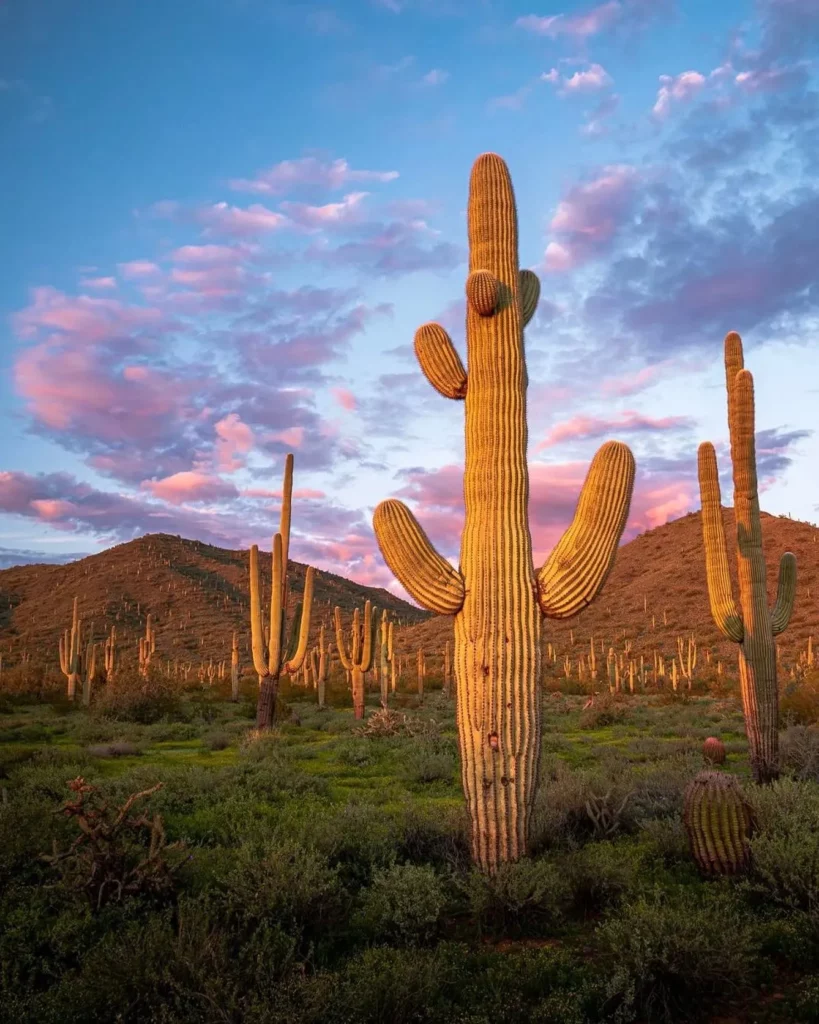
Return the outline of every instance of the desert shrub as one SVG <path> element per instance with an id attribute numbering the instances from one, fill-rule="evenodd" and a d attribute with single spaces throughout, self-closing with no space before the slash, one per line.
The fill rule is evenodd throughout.
<path id="1" fill-rule="evenodd" d="M 691 888 L 655 889 L 615 910 L 598 931 L 598 939 L 602 950 L 611 960 L 608 994 L 624 1008 L 649 1022 L 673 1022 L 695 1018 L 699 1013 L 710 1011 L 715 996 L 721 998 L 746 988 L 753 978 L 757 939 L 753 925 L 740 904 L 730 891 L 716 886 L 699 886 Z"/>
<path id="2" fill-rule="evenodd" d="M 780 734 L 780 760 L 782 769 L 794 779 L 819 781 L 819 729 L 802 725 L 791 725 Z"/>
<path id="3" fill-rule="evenodd" d="M 531 833 L 531 848 L 533 852 L 554 847 L 577 845 L 595 836 L 600 838 L 632 830 L 637 826 L 632 804 L 634 785 L 630 772 L 618 761 L 614 760 L 587 771 L 572 771 L 561 762 L 555 762 L 537 791 Z"/>
<path id="4" fill-rule="evenodd" d="M 408 946 L 429 941 L 436 933 L 441 915 L 446 903 L 446 891 L 441 879 L 432 867 L 409 864 L 394 864 L 388 869 L 376 872 L 369 887 L 362 893 L 362 905 L 356 917 L 357 922 L 375 941 L 388 941 Z"/>
<path id="5" fill-rule="evenodd" d="M 220 751 L 228 748 L 231 744 L 232 740 L 230 735 L 226 732 L 222 730 L 215 730 L 202 737 L 202 744 L 207 750 L 216 751 Z"/>
<path id="6" fill-rule="evenodd" d="M 466 868 L 470 860 L 469 823 L 465 808 L 461 806 L 445 808 L 423 806 L 408 802 L 397 815 L 397 840 L 396 855 L 400 860 L 431 865 L 443 869 Z"/>
<path id="7" fill-rule="evenodd" d="M 819 688 L 815 683 L 804 681 L 800 683 L 788 683 L 780 697 L 780 718 L 783 723 L 793 725 L 809 725 L 819 721 Z"/>
<path id="8" fill-rule="evenodd" d="M 93 713 L 110 720 L 134 722 L 144 724 L 157 722 L 164 718 L 184 721 L 186 717 L 180 697 L 179 687 L 171 680 L 158 676 L 151 676 L 147 679 L 123 673 L 98 691 L 92 706 Z"/>
<path id="9" fill-rule="evenodd" d="M 679 754 L 634 776 L 634 792 L 629 809 L 639 822 L 654 818 L 664 818 L 682 811 L 684 789 L 702 767 L 702 759 L 698 750 L 683 754 Z"/>
<path id="10" fill-rule="evenodd" d="M 443 737 L 436 739 L 427 739 L 415 740 L 406 749 L 406 753 L 403 759 L 403 776 L 407 781 L 417 783 L 430 783 L 438 781 L 453 782 L 457 766 L 457 752 L 455 742 L 448 738 Z"/>
<path id="11" fill-rule="evenodd" d="M 598 912 L 614 904 L 638 884 L 641 864 L 641 851 L 633 845 L 606 841 L 587 844 L 582 849 L 572 852 L 557 865 L 564 875 L 571 893 L 573 911 L 584 915 Z"/>
<path id="12" fill-rule="evenodd" d="M 572 892 L 568 879 L 556 864 L 544 859 L 526 858 L 514 863 L 502 863 L 495 875 L 490 877 L 473 870 L 466 880 L 466 890 L 471 910 L 480 928 L 496 934 L 521 935 L 535 931 L 539 934 L 559 929 L 572 898 Z"/>
<path id="13" fill-rule="evenodd" d="M 354 768 L 362 768 L 371 765 L 375 759 L 372 747 L 362 738 L 351 738 L 336 745 L 334 749 L 336 758 L 342 764 Z"/>
<path id="14" fill-rule="evenodd" d="M 641 837 L 649 846 L 655 855 L 667 864 L 689 863 L 691 859 L 689 841 L 681 817 L 674 816 L 665 818 L 654 818 L 641 821 Z"/>
<path id="15" fill-rule="evenodd" d="M 595 696 L 593 704 L 581 712 L 579 724 L 581 729 L 594 730 L 612 725 L 625 719 L 628 710 L 623 698 L 615 695 L 607 694 Z"/>

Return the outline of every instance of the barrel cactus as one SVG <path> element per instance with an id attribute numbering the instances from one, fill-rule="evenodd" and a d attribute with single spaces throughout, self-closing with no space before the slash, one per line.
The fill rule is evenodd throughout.
<path id="1" fill-rule="evenodd" d="M 702 873 L 709 875 L 732 875 L 743 871 L 748 867 L 750 855 L 750 840 L 753 823 L 751 808 L 746 800 L 736 777 L 724 772 L 707 769 L 698 774 L 685 790 L 683 818 L 692 854 Z"/>
<path id="2" fill-rule="evenodd" d="M 711 763 L 720 765 L 724 763 L 726 759 L 726 751 L 724 743 L 718 737 L 709 737 L 703 742 L 702 753 L 704 758 Z"/>
<path id="3" fill-rule="evenodd" d="M 767 602 L 766 571 L 760 515 L 755 447 L 755 415 L 753 377 L 745 367 L 740 335 L 731 331 L 724 340 L 724 350 L 731 457 L 733 468 L 737 571 L 739 587 L 739 606 L 735 603 L 723 524 L 720 488 L 714 446 L 708 441 L 699 446 L 698 465 L 708 589 L 712 616 L 723 635 L 738 644 L 739 676 L 751 765 L 755 781 L 766 784 L 778 776 L 778 699 L 775 637 L 786 629 L 792 614 L 796 587 L 796 558 L 790 551 L 783 554 L 780 562 L 777 593 L 773 609 Z"/>
<path id="4" fill-rule="evenodd" d="M 472 857 L 488 874 L 525 854 L 536 787 L 541 736 L 541 616 L 567 619 L 588 606 L 600 590 L 612 566 L 629 510 L 635 463 L 628 447 L 609 441 L 595 454 L 572 524 L 540 571 L 534 571 L 528 517 L 529 483 L 527 463 L 526 372 L 523 330 L 535 313 L 540 287 L 536 274 L 519 266 L 516 205 L 507 165 L 499 156 L 486 152 L 473 165 L 468 198 L 469 274 L 466 283 L 467 366 L 466 370 L 445 328 L 433 322 L 421 326 L 415 334 L 415 353 L 427 379 L 443 397 L 465 401 L 464 521 L 459 568 L 437 553 L 409 509 L 397 500 L 382 501 L 374 511 L 374 528 L 384 560 L 410 595 L 427 610 L 454 616 L 454 662 L 462 781 L 471 821 Z"/>

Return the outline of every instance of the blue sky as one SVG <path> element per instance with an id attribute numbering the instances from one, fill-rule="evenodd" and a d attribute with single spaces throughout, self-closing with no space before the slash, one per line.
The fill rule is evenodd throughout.
<path id="1" fill-rule="evenodd" d="M 631 444 L 639 471 L 628 536 L 697 508 L 696 447 L 703 438 L 715 441 L 731 502 L 721 338 L 740 330 L 756 383 L 758 446 L 763 509 L 816 520 L 818 459 L 817 218 L 819 211 L 819 9 L 814 0 L 485 3 L 384 0 L 320 4 L 235 0 L 67 4 L 58 0 L 8 0 L 0 6 L 0 215 L 4 273 L 0 282 L 0 427 L 6 440 L 0 465 L 0 554 L 4 563 L 89 552 L 157 529 L 233 546 L 267 542 L 276 527 L 282 463 L 288 449 L 296 458 L 293 556 L 372 584 L 391 584 L 370 529 L 372 506 L 389 495 L 408 499 L 440 550 L 457 558 L 461 511 L 462 407 L 432 392 L 414 361 L 411 337 L 421 322 L 440 318 L 462 350 L 468 170 L 479 152 L 495 150 L 509 163 L 518 199 L 521 262 L 542 279 L 541 309 L 527 333 L 532 531 L 537 558 L 546 554 L 569 519 L 592 452 L 611 436 Z"/>

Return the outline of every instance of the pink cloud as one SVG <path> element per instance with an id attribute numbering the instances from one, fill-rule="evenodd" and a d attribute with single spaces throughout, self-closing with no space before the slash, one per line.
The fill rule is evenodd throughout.
<path id="1" fill-rule="evenodd" d="M 342 201 L 321 206 L 311 206 L 303 203 L 283 202 L 281 208 L 292 223 L 308 230 L 316 230 L 343 227 L 362 222 L 361 202 L 370 194 L 366 192 L 355 192 L 344 196 Z"/>
<path id="2" fill-rule="evenodd" d="M 99 290 L 113 290 L 117 288 L 117 283 L 115 277 L 105 277 L 83 278 L 80 282 L 82 287 L 98 289 Z"/>
<path id="3" fill-rule="evenodd" d="M 292 427 L 271 435 L 270 440 L 278 442 L 299 449 L 304 442 L 305 430 L 303 427 Z"/>
<path id="4" fill-rule="evenodd" d="M 244 209 L 230 205 L 225 202 L 221 202 L 200 208 L 195 214 L 195 218 L 205 226 L 208 231 L 230 237 L 251 237 L 288 227 L 289 221 L 283 214 L 275 212 L 260 204 L 254 204 Z"/>
<path id="5" fill-rule="evenodd" d="M 246 488 L 240 492 L 242 497 L 254 498 L 281 499 L 283 493 L 281 489 L 276 490 L 261 488 Z M 292 499 L 305 500 L 316 500 L 326 498 L 326 492 L 311 488 L 294 488 L 292 494 Z"/>
<path id="6" fill-rule="evenodd" d="M 346 410 L 353 411 L 357 408 L 357 401 L 355 395 L 349 390 L 342 388 L 333 388 L 331 390 L 339 405 Z"/>
<path id="7" fill-rule="evenodd" d="M 548 244 L 545 252 L 544 269 L 552 272 L 572 269 L 604 253 L 613 241 L 619 229 L 630 216 L 635 197 L 638 174 L 635 168 L 625 165 L 610 165 L 601 169 L 598 177 L 590 182 L 572 187 L 560 202 L 550 225 L 552 231 L 559 237 Z"/>
<path id="8" fill-rule="evenodd" d="M 657 380 L 661 367 L 667 364 L 663 363 L 646 366 L 635 372 L 622 374 L 604 379 L 601 384 L 600 390 L 603 395 L 622 397 L 632 395 L 651 387 Z"/>
<path id="9" fill-rule="evenodd" d="M 534 451 L 539 452 L 562 442 L 598 438 L 614 433 L 638 433 L 667 430 L 675 430 L 692 426 L 692 420 L 687 417 L 670 417 L 654 418 L 632 411 L 625 411 L 617 417 L 609 418 L 602 418 L 578 415 L 552 428 L 543 440 L 534 445 Z"/>
<path id="10" fill-rule="evenodd" d="M 62 519 L 74 514 L 77 510 L 77 506 L 71 502 L 58 499 L 32 499 L 29 503 L 31 508 L 36 512 L 39 518 L 46 520 L 55 520 Z"/>
<path id="11" fill-rule="evenodd" d="M 516 26 L 534 34 L 546 36 L 553 39 L 563 35 L 578 39 L 583 39 L 596 34 L 612 26 L 621 17 L 622 5 L 618 0 L 608 0 L 608 2 L 601 4 L 582 14 L 543 16 L 530 15 L 517 18 L 515 22 Z"/>
<path id="12" fill-rule="evenodd" d="M 214 428 L 217 435 L 215 450 L 217 467 L 223 471 L 234 471 L 243 467 L 245 460 L 241 457 L 249 453 L 253 446 L 253 432 L 249 426 L 241 421 L 237 413 L 232 413 L 217 422 Z"/>
<path id="13" fill-rule="evenodd" d="M 696 71 L 690 70 L 674 76 L 660 75 L 660 86 L 652 112 L 655 118 L 662 119 L 668 116 L 673 102 L 680 103 L 688 102 L 701 91 L 706 82 L 705 76 Z"/>
<path id="14" fill-rule="evenodd" d="M 450 77 L 449 72 L 437 68 L 429 71 L 422 78 L 422 84 L 430 86 L 436 86 L 444 84 Z"/>
<path id="15" fill-rule="evenodd" d="M 165 318 L 161 310 L 149 307 L 129 306 L 115 299 L 86 296 L 70 297 L 52 287 L 46 286 L 31 289 L 32 303 L 12 316 L 12 325 L 20 338 L 33 338 L 41 328 L 49 329 L 75 335 L 82 334 L 85 340 L 91 342 L 114 339 L 136 329 L 160 326 Z"/>
<path id="16" fill-rule="evenodd" d="M 612 84 L 613 80 L 606 70 L 599 64 L 593 63 L 585 70 L 576 72 L 570 76 L 561 76 L 555 67 L 549 72 L 541 75 L 541 80 L 560 86 L 558 91 L 560 95 L 575 95 L 596 92 L 608 87 Z"/>
<path id="17" fill-rule="evenodd" d="M 229 182 L 231 189 L 261 194 L 284 194 L 306 186 L 320 187 L 331 190 L 339 189 L 352 182 L 375 182 L 386 183 L 396 179 L 399 175 L 397 171 L 358 170 L 351 168 L 345 159 L 336 159 L 331 164 L 313 156 L 299 159 L 282 161 L 252 179 L 234 179 Z"/>
<path id="18" fill-rule="evenodd" d="M 127 280 L 137 280 L 158 275 L 161 273 L 161 269 L 156 263 L 145 260 L 134 260 L 126 262 L 119 263 L 118 268 L 121 276 Z"/>
<path id="19" fill-rule="evenodd" d="M 142 482 L 141 487 L 156 497 L 175 505 L 190 501 L 196 502 L 217 500 L 236 496 L 238 492 L 234 486 L 219 477 L 195 470 L 179 472 L 160 480 L 147 480 Z"/>
<path id="20" fill-rule="evenodd" d="M 203 245 L 186 245 L 176 249 L 171 254 L 171 258 L 175 263 L 190 264 L 209 267 L 231 265 L 241 262 L 254 251 L 248 247 L 218 245 L 214 244 L 207 244 Z"/>
<path id="21" fill-rule="evenodd" d="M 170 272 L 170 280 L 175 284 L 179 284 L 203 296 L 217 297 L 236 294 L 246 280 L 246 274 L 243 268 L 230 265 L 218 265 L 199 269 L 183 269 L 176 267 Z M 174 296 L 169 296 L 173 302 Z"/>

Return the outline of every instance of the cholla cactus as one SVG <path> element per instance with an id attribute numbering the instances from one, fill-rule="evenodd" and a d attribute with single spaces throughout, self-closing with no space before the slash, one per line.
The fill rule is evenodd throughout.
<path id="1" fill-rule="evenodd" d="M 364 673 L 368 672 L 372 666 L 374 648 L 373 639 L 376 628 L 375 621 L 376 609 L 366 600 L 362 624 L 358 607 L 354 610 L 349 653 L 345 647 L 340 609 L 336 606 L 334 612 L 336 635 L 336 642 L 341 663 L 350 674 L 355 719 L 364 719 L 365 698 Z"/>
<path id="2" fill-rule="evenodd" d="M 501 157 L 488 152 L 477 159 L 472 171 L 468 201 L 469 273 L 466 284 L 468 366 L 465 370 L 446 330 L 438 324 L 425 324 L 415 334 L 415 352 L 428 381 L 445 397 L 465 400 L 464 526 L 458 570 L 436 552 L 411 512 L 400 502 L 388 499 L 375 509 L 374 527 L 384 560 L 411 596 L 426 609 L 454 616 L 454 650 L 462 779 L 471 821 L 472 856 L 490 874 L 504 861 L 514 861 L 525 853 L 536 787 L 541 736 L 541 616 L 569 618 L 593 601 L 610 570 L 628 513 L 634 475 L 634 460 L 627 446 L 610 441 L 595 455 L 572 525 L 540 571 L 535 574 L 528 520 L 528 495 L 526 398 L 527 380 L 522 331 L 536 311 L 540 285 L 533 271 L 519 269 L 516 206 L 508 169 Z"/>
<path id="3" fill-rule="evenodd" d="M 81 621 L 78 615 L 78 599 L 74 596 L 72 616 L 72 625 L 70 631 L 66 629 L 59 642 L 59 654 L 61 671 L 67 678 L 67 696 L 70 700 L 74 699 L 79 669 L 81 637 Z"/>
<path id="4" fill-rule="evenodd" d="M 704 544 L 709 596 L 713 619 L 723 635 L 739 645 L 739 676 L 752 771 L 756 782 L 766 783 L 778 777 L 778 699 L 775 637 L 786 629 L 793 609 L 796 586 L 796 558 L 790 551 L 783 554 L 780 563 L 776 601 L 772 610 L 767 606 L 766 573 L 757 483 L 753 377 L 744 367 L 741 337 L 732 331 L 725 338 L 724 349 L 730 442 L 733 470 L 739 590 L 739 609 L 735 602 L 729 568 L 715 450 L 709 441 L 699 446 L 698 463 Z"/>
<path id="5" fill-rule="evenodd" d="M 302 665 L 306 656 L 314 585 L 314 571 L 312 566 L 308 567 L 305 577 L 303 599 L 294 616 L 290 643 L 285 646 L 288 579 L 287 572 L 290 532 L 293 469 L 294 457 L 290 452 L 286 456 L 279 532 L 273 538 L 271 604 L 267 643 L 263 631 L 261 613 L 261 595 L 257 545 L 251 546 L 249 571 L 251 640 L 254 665 L 260 681 L 257 709 L 256 728 L 262 730 L 270 728 L 274 719 L 280 674 L 284 671 L 295 674 Z"/>
<path id="6" fill-rule="evenodd" d="M 752 813 L 736 777 L 724 772 L 707 769 L 698 774 L 685 790 L 683 818 L 693 857 L 704 874 L 730 875 L 743 871 L 748 867 L 750 853 L 749 842 L 753 825 Z"/>

